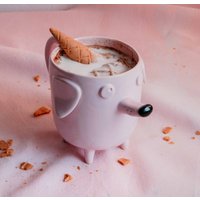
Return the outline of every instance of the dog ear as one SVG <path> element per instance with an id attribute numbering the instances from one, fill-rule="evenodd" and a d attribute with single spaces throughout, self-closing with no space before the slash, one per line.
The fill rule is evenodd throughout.
<path id="1" fill-rule="evenodd" d="M 57 77 L 53 77 L 53 82 L 52 87 L 53 85 L 52 91 L 52 95 L 53 107 L 55 110 L 55 112 L 59 118 L 63 118 L 67 116 L 71 113 L 72 113 L 78 104 L 82 95 L 82 93 L 81 89 L 77 84 L 70 80 L 59 76 L 55 76 Z"/>

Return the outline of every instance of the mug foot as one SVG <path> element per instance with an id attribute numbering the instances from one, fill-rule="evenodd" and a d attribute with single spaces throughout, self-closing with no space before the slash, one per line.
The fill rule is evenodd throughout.
<path id="1" fill-rule="evenodd" d="M 89 164 L 93 163 L 94 156 L 95 154 L 95 150 L 84 150 L 84 153 L 85 161 L 88 165 Z"/>
<path id="2" fill-rule="evenodd" d="M 128 148 L 129 144 L 129 140 L 125 141 L 127 142 L 122 143 L 119 147 L 124 150 L 126 150 Z"/>

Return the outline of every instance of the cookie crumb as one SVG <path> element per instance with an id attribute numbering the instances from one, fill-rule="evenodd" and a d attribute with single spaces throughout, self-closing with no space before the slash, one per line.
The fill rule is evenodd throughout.
<path id="1" fill-rule="evenodd" d="M 14 150 L 10 148 L 13 143 L 13 141 L 14 140 L 10 139 L 6 141 L 2 140 L 0 140 L 0 158 L 2 158 L 12 156 L 12 155 L 14 152 Z"/>
<path id="2" fill-rule="evenodd" d="M 124 166 L 130 163 L 130 160 L 126 158 L 120 158 L 119 160 L 118 158 L 118 163 Z"/>
<path id="3" fill-rule="evenodd" d="M 13 144 L 13 140 L 11 139 L 10 138 L 7 142 L 7 143 L 9 146 L 9 147 Z"/>
<path id="4" fill-rule="evenodd" d="M 163 136 L 163 140 L 169 142 L 171 138 L 169 136 L 165 136 L 164 138 Z"/>
<path id="5" fill-rule="evenodd" d="M 72 180 L 72 176 L 69 174 L 64 174 L 63 182 L 68 182 Z"/>
<path id="6" fill-rule="evenodd" d="M 54 58 L 54 62 L 58 64 L 61 62 L 61 55 L 62 57 L 65 53 L 64 50 L 59 50 Z"/>
<path id="7" fill-rule="evenodd" d="M 193 140 L 195 140 L 197 138 L 193 136 L 193 137 L 190 138 Z"/>
<path id="8" fill-rule="evenodd" d="M 37 117 L 42 115 L 47 114 L 51 112 L 51 109 L 44 106 L 43 106 L 39 108 L 33 113 L 34 117 Z"/>
<path id="9" fill-rule="evenodd" d="M 114 57 L 114 55 L 110 53 L 101 53 L 101 55 L 107 59 Z"/>
<path id="10" fill-rule="evenodd" d="M 6 152 L 7 156 L 11 156 L 13 154 L 14 150 L 12 149 L 8 149 L 4 152 Z"/>
<path id="11" fill-rule="evenodd" d="M 0 158 L 2 158 L 12 156 L 12 155 L 14 151 L 13 149 L 7 149 L 3 151 L 0 153 Z"/>
<path id="12" fill-rule="evenodd" d="M 195 135 L 200 135 L 200 131 L 199 130 L 195 132 Z"/>
<path id="13" fill-rule="evenodd" d="M 0 150 L 5 150 L 9 148 L 9 144 L 5 141 L 4 140 L 0 140 Z"/>
<path id="14" fill-rule="evenodd" d="M 40 76 L 38 75 L 37 75 L 33 77 L 34 81 L 37 82 L 40 80 Z"/>
<path id="15" fill-rule="evenodd" d="M 33 168 L 33 165 L 27 162 L 23 162 L 21 163 L 19 168 L 22 170 L 29 170 Z"/>
<path id="16" fill-rule="evenodd" d="M 170 140 L 169 144 L 175 144 L 175 142 L 171 141 Z"/>
<path id="17" fill-rule="evenodd" d="M 96 78 L 98 75 L 98 74 L 96 70 L 94 70 L 89 73 L 92 73 Z"/>
<path id="18" fill-rule="evenodd" d="M 171 132 L 172 128 L 173 127 L 166 127 L 162 129 L 162 133 L 165 134 L 167 134 Z"/>
<path id="19" fill-rule="evenodd" d="M 77 166 L 77 170 L 80 170 L 80 166 Z"/>
<path id="20" fill-rule="evenodd" d="M 45 169 L 41 168 L 40 167 L 39 171 L 43 171 Z"/>
<path id="21" fill-rule="evenodd" d="M 47 162 L 45 161 L 40 163 L 43 165 L 47 164 Z"/>

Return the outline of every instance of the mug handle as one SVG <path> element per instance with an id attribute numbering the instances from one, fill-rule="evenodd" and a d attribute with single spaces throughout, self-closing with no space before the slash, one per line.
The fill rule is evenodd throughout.
<path id="1" fill-rule="evenodd" d="M 53 36 L 49 38 L 46 43 L 45 48 L 45 59 L 47 68 L 49 71 L 49 66 L 48 68 L 49 63 L 49 59 L 50 55 L 54 48 L 56 48 L 58 45 L 59 47 L 59 45 L 54 37 Z"/>

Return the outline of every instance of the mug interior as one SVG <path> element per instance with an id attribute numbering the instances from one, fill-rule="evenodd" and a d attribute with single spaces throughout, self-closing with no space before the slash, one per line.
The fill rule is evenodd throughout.
<path id="1" fill-rule="evenodd" d="M 139 57 L 136 51 L 130 46 L 118 40 L 105 38 L 101 37 L 82 37 L 75 39 L 81 42 L 86 45 L 96 45 L 105 47 L 112 48 L 122 53 L 123 53 L 131 58 L 135 60 L 136 64 L 138 63 L 139 59 Z"/>
<path id="2" fill-rule="evenodd" d="M 100 46 L 104 47 L 111 48 L 124 54 L 128 56 L 135 61 L 134 66 L 129 70 L 120 74 L 113 76 L 108 76 L 110 77 L 114 77 L 122 75 L 126 73 L 135 69 L 139 62 L 139 56 L 137 52 L 130 46 L 129 45 L 118 40 L 101 37 L 89 36 L 91 37 L 84 37 L 76 38 L 76 40 L 77 40 L 84 44 L 88 46 Z M 50 58 L 51 58 L 51 62 L 59 69 L 60 69 L 59 65 L 55 62 L 54 63 L 53 55 L 57 55 L 56 54 L 60 48 L 59 46 L 52 51 Z M 103 76 L 98 76 L 100 77 L 92 77 L 95 78 L 103 78 Z M 88 77 L 92 78 L 89 76 L 85 76 L 83 77 Z M 82 76 L 84 75 L 79 75 Z"/>

